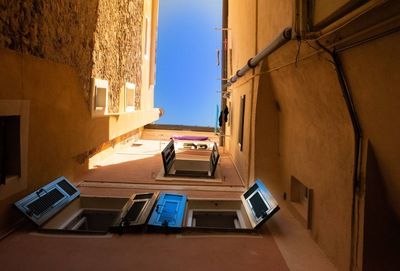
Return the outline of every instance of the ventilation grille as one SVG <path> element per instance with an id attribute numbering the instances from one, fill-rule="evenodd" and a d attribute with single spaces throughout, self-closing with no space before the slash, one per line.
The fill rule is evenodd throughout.
<path id="1" fill-rule="evenodd" d="M 268 205 L 265 202 L 260 194 L 261 193 L 255 193 L 249 200 L 256 217 L 258 219 L 262 217 L 267 215 L 267 212 L 269 209 Z"/>
<path id="2" fill-rule="evenodd" d="M 55 189 L 53 189 L 33 202 L 27 205 L 28 210 L 27 214 L 30 215 L 32 214 L 36 216 L 39 216 L 65 197 L 59 190 Z"/>
<path id="3" fill-rule="evenodd" d="M 32 221 L 37 225 L 41 225 L 61 210 L 70 202 L 80 195 L 80 193 L 69 181 L 62 176 L 54 181 L 42 187 L 36 191 L 30 194 L 24 198 L 16 202 L 14 205 L 22 212 Z"/>
<path id="4" fill-rule="evenodd" d="M 135 202 L 130 209 L 126 215 L 124 219 L 124 220 L 131 221 L 136 221 L 139 215 L 142 210 L 143 207 L 146 203 L 146 201 L 138 201 L 140 202 Z"/>
<path id="5" fill-rule="evenodd" d="M 65 180 L 61 180 L 63 181 L 58 182 L 58 186 L 59 186 L 67 193 L 68 193 L 69 196 L 71 196 L 77 192 L 77 190 Z"/>
<path id="6" fill-rule="evenodd" d="M 252 195 L 258 188 L 258 186 L 256 182 L 248 191 L 244 193 L 244 198 L 246 198 L 246 199 Z"/>

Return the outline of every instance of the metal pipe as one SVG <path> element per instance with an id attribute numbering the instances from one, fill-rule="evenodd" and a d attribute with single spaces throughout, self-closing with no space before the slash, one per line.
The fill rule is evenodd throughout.
<path id="1" fill-rule="evenodd" d="M 266 57 L 271 54 L 290 40 L 291 40 L 292 34 L 292 30 L 291 28 L 287 28 L 282 31 L 282 33 L 264 49 L 252 58 L 250 58 L 246 64 L 242 68 L 238 70 L 234 76 L 229 79 L 227 83 L 223 86 L 223 90 L 230 86 L 238 80 L 238 78 L 243 76 L 250 70 L 254 68 Z"/>

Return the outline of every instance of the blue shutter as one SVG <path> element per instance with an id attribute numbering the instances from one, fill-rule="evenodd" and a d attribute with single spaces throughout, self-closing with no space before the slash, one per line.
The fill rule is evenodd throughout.
<path id="1" fill-rule="evenodd" d="M 158 201 L 155 208 L 152 213 L 150 218 L 148 224 L 154 226 L 166 227 L 175 228 L 180 228 L 182 227 L 184 215 L 186 204 L 187 199 L 185 195 L 171 194 L 165 193 L 161 193 Z"/>

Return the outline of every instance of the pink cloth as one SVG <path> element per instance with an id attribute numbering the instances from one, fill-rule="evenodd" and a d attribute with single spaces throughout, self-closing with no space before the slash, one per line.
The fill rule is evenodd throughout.
<path id="1" fill-rule="evenodd" d="M 187 140 L 200 141 L 204 141 L 210 139 L 206 136 L 198 136 L 182 135 L 174 135 L 170 138 L 176 140 Z"/>

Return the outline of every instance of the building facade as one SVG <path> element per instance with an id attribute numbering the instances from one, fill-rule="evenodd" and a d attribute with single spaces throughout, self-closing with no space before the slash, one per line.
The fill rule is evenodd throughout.
<path id="1" fill-rule="evenodd" d="M 264 59 L 258 66 L 242 76 L 226 90 L 229 98 L 222 101 L 229 108 L 230 116 L 225 125 L 225 149 L 230 152 L 243 179 L 248 183 L 258 177 L 274 188 L 276 197 L 288 205 L 310 231 L 311 236 L 340 270 L 394 270 L 398 238 L 399 204 L 399 169 L 397 165 L 400 147 L 397 139 L 400 132 L 398 122 L 399 94 L 396 90 L 399 83 L 398 71 L 399 35 L 398 30 L 400 5 L 394 1 L 296 1 L 251 0 L 247 1 L 225 1 L 227 34 L 226 63 L 226 77 L 231 78 L 257 54 L 280 38 L 285 29 L 291 28 L 291 40 Z"/>
<path id="2" fill-rule="evenodd" d="M 156 121 L 159 117 L 159 110 L 154 107 L 153 99 L 155 71 L 155 55 L 158 9 L 158 1 L 113 1 L 103 0 L 83 1 L 1 1 L 0 44 L 1 63 L 0 68 L 0 117 L 2 121 L 2 161 L 8 161 L 2 169 L 2 183 L 0 187 L 0 226 L 4 231 L 15 222 L 11 210 L 12 203 L 19 197 L 39 187 L 51 179 L 63 175 L 72 180 L 77 176 L 88 170 L 90 158 L 105 150 L 112 151 L 120 142 L 139 137 L 144 125 Z"/>

